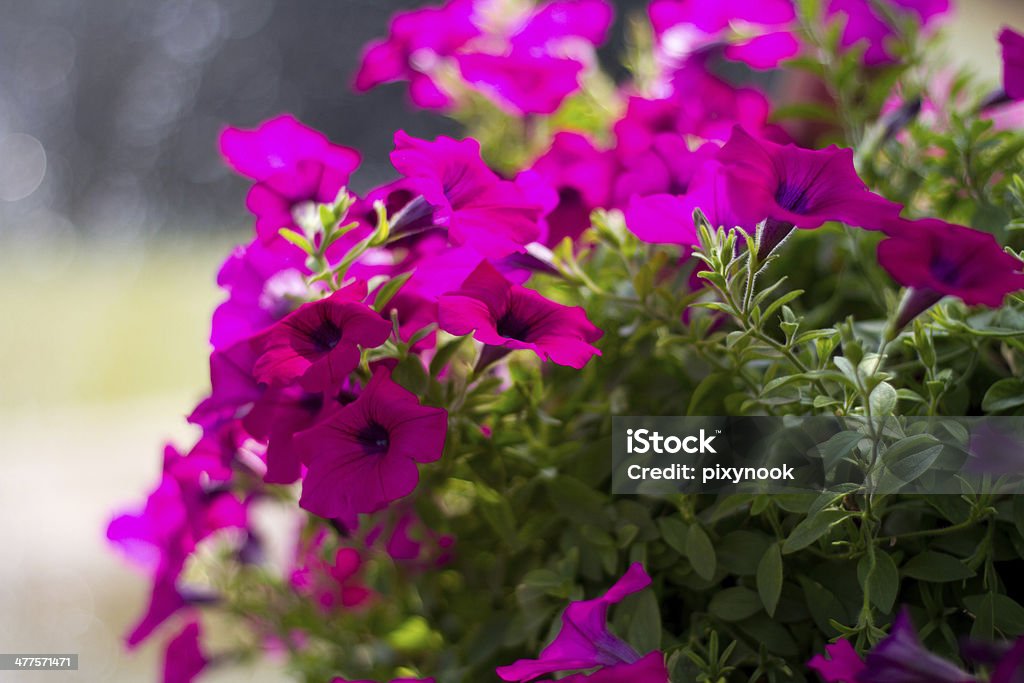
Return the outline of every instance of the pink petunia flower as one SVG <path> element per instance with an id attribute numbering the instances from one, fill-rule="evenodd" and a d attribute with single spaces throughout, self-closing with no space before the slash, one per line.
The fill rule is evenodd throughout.
<path id="1" fill-rule="evenodd" d="M 999 35 L 999 41 L 1002 47 L 1003 69 L 1003 88 L 1006 96 L 1013 100 L 1024 100 L 1024 35 L 1004 26 Z"/>
<path id="2" fill-rule="evenodd" d="M 738 126 L 716 158 L 725 167 L 728 198 L 738 226 L 751 231 L 758 222 L 768 219 L 760 238 L 760 256 L 767 256 L 795 227 L 809 229 L 816 228 L 829 221 L 837 221 L 867 229 L 882 229 L 883 224 L 896 218 L 902 207 L 868 190 L 854 169 L 852 150 L 833 146 L 822 150 L 812 150 L 755 139 Z"/>
<path id="3" fill-rule="evenodd" d="M 362 92 L 387 81 L 408 80 L 413 103 L 428 108 L 448 108 L 455 104 L 467 89 L 479 92 L 513 115 L 551 114 L 566 98 L 580 88 L 578 75 L 596 61 L 593 47 L 605 40 L 612 18 L 611 6 L 603 0 L 557 0 L 502 13 L 483 0 L 452 0 L 444 5 L 398 14 L 392 21 L 388 38 L 369 45 L 356 78 L 355 89 Z"/>
<path id="4" fill-rule="evenodd" d="M 576 674 L 560 679 L 558 683 L 670 683 L 667 669 L 664 661 L 664 655 L 659 651 L 654 651 L 635 662 L 607 666 L 589 674 Z M 552 681 L 542 681 L 541 683 L 555 683 Z"/>
<path id="5" fill-rule="evenodd" d="M 416 396 L 393 381 L 387 367 L 378 367 L 370 381 L 354 402 L 341 408 L 329 418 L 296 436 L 296 443 L 308 468 L 303 482 L 300 507 L 326 518 L 352 519 L 356 514 L 376 511 L 412 492 L 419 479 L 417 463 L 433 462 L 442 456 L 447 428 L 447 412 L 442 409 L 421 405 Z"/>
<path id="6" fill-rule="evenodd" d="M 540 241 L 549 246 L 554 246 L 566 237 L 576 239 L 590 224 L 590 214 L 595 209 L 609 207 L 611 200 L 612 184 L 615 173 L 615 164 L 611 153 L 599 149 L 584 135 L 561 131 L 554 136 L 549 150 L 535 160 L 527 173 L 534 173 L 555 195 L 554 201 L 546 209 L 544 220 L 546 230 Z"/>
<path id="7" fill-rule="evenodd" d="M 228 299 L 219 305 L 213 315 L 210 340 L 215 349 L 224 349 L 266 328 L 293 310 L 308 295 L 305 279 L 309 272 L 305 265 L 306 255 L 300 248 L 284 240 L 277 240 L 267 243 L 257 239 L 250 244 L 236 247 L 222 265 L 217 276 L 217 284 L 228 293 Z"/>
<path id="8" fill-rule="evenodd" d="M 658 41 L 658 58 L 670 68 L 681 65 L 688 59 L 704 50 L 725 45 L 724 53 L 727 58 L 745 63 L 757 69 L 776 68 L 782 60 L 795 56 L 801 47 L 792 32 L 795 13 L 790 0 L 762 0 L 758 2 L 743 0 L 722 0 L 718 2 L 702 2 L 698 0 L 655 0 L 649 7 L 650 19 Z"/>
<path id="9" fill-rule="evenodd" d="M 475 53 L 460 55 L 457 59 L 461 75 L 466 82 L 474 86 L 512 114 L 520 116 L 527 114 L 553 114 L 568 96 L 579 89 L 579 76 L 585 66 L 577 60 L 549 55 L 535 55 L 525 51 L 515 51 L 506 55 Z"/>
<path id="10" fill-rule="evenodd" d="M 991 676 L 990 683 L 1020 683 L 1024 674 L 1024 638 L 1018 638 L 1011 648 L 1004 654 L 998 662 Z"/>
<path id="11" fill-rule="evenodd" d="M 935 219 L 926 219 L 917 221 L 897 220 L 885 228 L 890 237 L 878 245 L 878 262 L 901 284 L 910 288 L 901 306 L 896 325 L 897 330 L 945 296 L 956 296 L 969 305 L 1000 306 L 1007 294 L 1024 289 L 1024 264 L 1013 256 L 1004 252 L 993 235 Z"/>
<path id="12" fill-rule="evenodd" d="M 603 667 L 614 667 L 634 664 L 641 661 L 641 656 L 628 644 L 611 633 L 607 626 L 607 611 L 610 606 L 619 602 L 628 595 L 646 588 L 652 582 L 640 563 L 633 563 L 624 575 L 601 597 L 590 600 L 571 602 L 562 615 L 562 626 L 556 638 L 542 650 L 537 660 L 520 660 L 508 666 L 498 667 L 496 671 L 499 677 L 506 681 L 526 682 L 546 674 Z"/>
<path id="13" fill-rule="evenodd" d="M 243 417 L 243 424 L 253 437 L 267 444 L 265 456 L 266 470 L 263 478 L 267 483 L 292 484 L 301 477 L 301 459 L 294 449 L 294 435 L 314 425 L 317 418 L 325 408 L 324 393 L 307 391 L 296 385 L 269 386 L 252 405 L 251 410 Z"/>
<path id="14" fill-rule="evenodd" d="M 806 665 L 816 671 L 826 683 L 857 683 L 857 675 L 864 667 L 864 663 L 848 640 L 841 639 L 832 644 L 825 647 L 827 656 L 819 654 L 814 656 Z"/>
<path id="15" fill-rule="evenodd" d="M 863 669 L 857 675 L 856 682 L 880 681 L 898 681 L 910 683 L 977 683 L 977 679 L 948 661 L 924 648 L 912 625 L 908 611 L 904 608 L 895 619 L 888 636 L 876 645 L 866 656 Z"/>
<path id="16" fill-rule="evenodd" d="M 333 202 L 359 163 L 359 153 L 352 149 L 332 144 L 323 134 L 304 125 L 289 114 L 266 121 L 253 131 L 228 127 L 222 134 L 220 140 L 221 151 L 228 163 L 238 172 L 257 181 L 247 196 L 246 205 L 256 216 L 256 231 L 264 243 L 273 241 L 281 227 L 295 227 L 293 211 L 302 204 Z"/>
<path id="17" fill-rule="evenodd" d="M 488 257 L 499 257 L 523 250 L 523 246 L 537 239 L 540 232 L 538 223 L 542 209 L 530 202 L 521 189 L 511 182 L 500 179 L 481 159 L 479 143 L 471 139 L 459 141 L 441 135 L 433 142 L 416 139 L 399 130 L 395 137 L 395 149 L 390 156 L 393 165 L 433 209 L 435 225 L 447 227 L 450 241 L 457 246 L 467 244 Z"/>
<path id="18" fill-rule="evenodd" d="M 536 292 L 508 281 L 488 262 L 481 262 L 458 290 L 441 297 L 438 304 L 438 317 L 441 328 L 455 335 L 471 334 L 479 341 L 504 352 L 527 348 L 543 359 L 580 369 L 594 356 L 601 352 L 591 344 L 604 334 L 588 320 L 583 308 L 566 306 L 545 298 Z"/>
<path id="19" fill-rule="evenodd" d="M 604 0 L 556 0 L 538 4 L 536 8 L 508 39 L 514 50 L 557 50 L 566 42 L 575 39 L 583 41 L 593 46 L 605 42 L 610 27 L 614 18 L 612 6 Z"/>
<path id="20" fill-rule="evenodd" d="M 391 20 L 388 38 L 370 43 L 365 50 L 360 67 L 355 77 L 354 88 L 361 93 L 384 83 L 401 80 L 408 80 L 410 100 L 418 106 L 430 109 L 445 109 L 453 103 L 452 98 L 435 77 L 435 72 L 441 63 L 469 41 L 480 34 L 480 30 L 472 20 L 474 0 L 450 0 L 442 6 L 423 8 L 398 14 Z"/>
<path id="21" fill-rule="evenodd" d="M 178 635 L 168 643 L 165 653 L 163 683 L 191 683 L 208 664 L 208 660 L 201 650 L 199 641 L 200 633 L 199 624 L 193 620 L 187 624 Z"/>
<path id="22" fill-rule="evenodd" d="M 839 44 L 845 50 L 862 45 L 866 48 L 862 60 L 868 66 L 880 66 L 894 63 L 897 59 L 889 50 L 886 43 L 897 36 L 897 27 L 893 26 L 887 14 L 875 4 L 883 5 L 888 12 L 918 21 L 922 29 L 926 29 L 950 10 L 950 0 L 830 0 L 826 10 L 827 17 L 840 17 L 844 23 Z"/>
<path id="23" fill-rule="evenodd" d="M 390 519 L 383 519 L 369 531 L 365 539 L 368 548 L 381 546 L 392 559 L 414 568 L 435 568 L 443 565 L 450 561 L 455 540 L 452 536 L 439 533 L 430 527 L 418 516 L 413 507 L 409 506 L 406 510 L 397 509 Z"/>
<path id="24" fill-rule="evenodd" d="M 171 615 L 186 605 L 186 600 L 177 587 L 177 580 L 188 557 L 200 542 L 223 529 L 247 527 L 247 506 L 222 486 L 231 476 L 230 470 L 224 466 L 218 447 L 207 447 L 220 436 L 216 432 L 203 438 L 186 457 L 169 445 L 165 448 L 162 478 L 141 509 L 116 516 L 108 525 L 107 538 L 134 562 L 152 574 L 153 581 L 149 604 L 144 613 L 125 639 L 130 648 L 138 645 Z"/>
<path id="25" fill-rule="evenodd" d="M 267 330 L 256 342 L 258 356 L 252 372 L 258 381 L 280 386 L 296 380 L 307 391 L 322 391 L 341 384 L 356 367 L 360 359 L 359 347 L 374 348 L 384 343 L 391 334 L 391 325 L 361 301 L 365 294 L 365 284 L 357 284 L 339 290 L 326 299 L 305 304 Z"/>
<path id="26" fill-rule="evenodd" d="M 460 72 L 465 81 L 512 115 L 519 116 L 554 113 L 566 98 L 580 89 L 580 76 L 595 62 L 594 47 L 604 42 L 613 18 L 612 7 L 604 0 L 557 0 L 540 4 L 517 20 L 491 27 L 489 40 L 457 57 Z"/>

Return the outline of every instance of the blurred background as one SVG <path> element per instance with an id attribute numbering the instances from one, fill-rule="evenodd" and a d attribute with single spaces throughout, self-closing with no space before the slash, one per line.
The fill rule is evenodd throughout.
<path id="1" fill-rule="evenodd" d="M 158 475 L 163 441 L 173 438 L 186 447 L 194 437 L 183 417 L 207 387 L 208 316 L 220 298 L 213 279 L 230 245 L 249 239 L 250 221 L 243 204 L 247 183 L 222 166 L 215 143 L 224 125 L 250 126 L 286 110 L 340 143 L 361 149 L 364 160 L 352 184 L 359 191 L 391 179 L 388 158 L 393 131 L 402 128 L 419 137 L 457 131 L 444 117 L 407 108 L 403 85 L 388 86 L 359 97 L 349 87 L 363 43 L 384 33 L 391 13 L 418 4 L 409 0 L 63 0 L 0 1 L 0 653 L 81 653 L 79 673 L 0 672 L 0 681 L 134 681 L 158 679 L 161 637 L 132 654 L 123 653 L 119 637 L 145 604 L 146 582 L 104 547 L 104 528 L 112 512 L 139 501 Z M 1018 0 L 959 0 L 959 11 L 948 23 L 950 60 L 973 69 L 994 84 L 1000 79 L 995 33 L 1002 23 L 1024 29 L 1024 4 Z M 214 671 L 204 681 L 284 681 L 287 677 L 272 664 L 250 671 Z M 642 10 L 646 2 L 619 0 L 620 13 Z M 604 52 L 612 62 L 622 43 L 616 39 Z"/>

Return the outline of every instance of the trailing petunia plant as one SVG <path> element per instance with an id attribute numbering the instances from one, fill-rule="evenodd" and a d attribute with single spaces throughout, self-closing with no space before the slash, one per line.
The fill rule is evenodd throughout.
<path id="1" fill-rule="evenodd" d="M 464 123 L 466 137 L 426 140 L 395 132 L 393 183 L 361 193 L 349 188 L 361 156 L 288 116 L 221 134 L 225 162 L 253 182 L 245 203 L 256 219 L 253 236 L 229 255 L 216 278 L 226 297 L 212 316 L 209 390 L 188 417 L 201 435 L 185 452 L 167 445 L 157 483 L 141 503 L 112 519 L 106 534 L 151 579 L 151 596 L 125 637 L 130 648 L 154 637 L 166 643 L 165 681 L 183 683 L 214 667 L 271 657 L 305 683 L 364 681 L 643 683 L 827 681 L 845 683 L 1018 682 L 1024 673 L 1024 501 L 990 477 L 955 494 L 885 492 L 866 478 L 823 493 L 612 495 L 610 482 L 613 416 L 830 416 L 866 426 L 834 435 L 822 449 L 829 462 L 911 462 L 903 477 L 922 477 L 945 440 L 964 442 L 956 424 L 916 432 L 877 428 L 879 419 L 916 418 L 940 427 L 948 416 L 1024 416 L 1024 38 L 1008 26 L 990 46 L 1005 62 L 1002 82 L 990 84 L 943 61 L 941 22 L 952 11 L 949 0 L 658 0 L 624 20 L 626 78 L 612 79 L 596 55 L 612 29 L 613 11 L 603 0 L 453 0 L 395 15 L 383 38 L 365 47 L 355 89 L 403 81 L 413 104 Z M 1024 438 L 978 433 L 1008 473 L 1024 472 Z"/>

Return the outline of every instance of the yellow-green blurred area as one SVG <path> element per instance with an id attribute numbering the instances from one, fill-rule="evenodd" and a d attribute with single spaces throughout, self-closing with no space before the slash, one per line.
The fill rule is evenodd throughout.
<path id="1" fill-rule="evenodd" d="M 216 238 L 156 242 L 145 247 L 121 248 L 99 244 L 59 245 L 45 250 L 14 246 L 0 255 L 0 309 L 3 313 L 0 335 L 3 353 L 0 357 L 0 411 L 34 411 L 75 404 L 95 405 L 187 391 L 190 386 L 197 397 L 205 382 L 210 312 L 223 296 L 214 283 L 217 266 L 229 250 L 231 240 L 227 235 Z"/>

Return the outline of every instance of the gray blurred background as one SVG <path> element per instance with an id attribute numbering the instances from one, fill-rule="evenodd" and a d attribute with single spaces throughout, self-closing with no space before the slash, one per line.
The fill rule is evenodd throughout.
<path id="1" fill-rule="evenodd" d="M 243 203 L 247 182 L 230 174 L 220 161 L 215 142 L 224 125 L 250 126 L 287 110 L 340 143 L 359 148 L 365 158 L 352 186 L 361 190 L 392 178 L 387 156 L 395 128 L 423 136 L 456 131 L 441 115 L 408 109 L 403 85 L 386 86 L 359 97 L 349 87 L 362 44 L 382 34 L 393 11 L 421 3 L 401 0 L 0 0 L 0 652 L 81 653 L 79 674 L 0 672 L 0 681 L 157 681 L 160 637 L 129 656 L 121 651 L 119 637 L 145 604 L 146 582 L 104 548 L 103 531 L 111 512 L 140 500 L 158 475 L 162 441 L 171 438 L 186 446 L 195 437 L 183 418 L 207 385 L 208 316 L 219 299 L 213 276 L 231 244 L 246 240 L 251 224 Z M 962 11 L 949 22 L 951 61 L 970 66 L 994 84 L 1000 78 L 994 33 L 1004 22 L 1024 30 L 1024 3 L 1019 0 L 960 0 Z M 206 681 L 284 681 L 284 672 L 273 662 L 252 670 L 212 672 Z M 601 55 L 611 64 L 622 41 L 616 39 Z M 619 1 L 618 8 L 641 11 L 646 3 Z"/>

